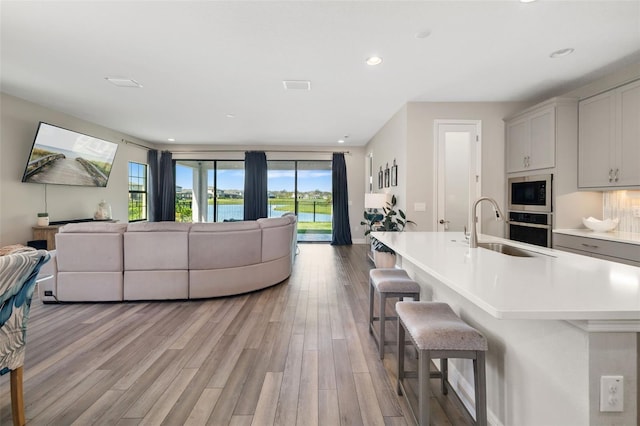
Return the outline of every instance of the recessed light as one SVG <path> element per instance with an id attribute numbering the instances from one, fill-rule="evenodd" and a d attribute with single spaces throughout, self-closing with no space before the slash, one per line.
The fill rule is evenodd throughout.
<path id="1" fill-rule="evenodd" d="M 226 117 L 230 119 L 236 118 L 236 115 L 232 113 L 228 113 L 227 115 L 226 113 Z"/>
<path id="2" fill-rule="evenodd" d="M 175 138 L 168 138 L 167 140 L 170 142 L 175 142 Z"/>
<path id="3" fill-rule="evenodd" d="M 429 30 L 426 30 L 418 32 L 415 34 L 415 38 L 420 39 L 424 39 L 430 36 L 431 35 L 431 31 Z"/>
<path id="4" fill-rule="evenodd" d="M 143 86 L 135 80 L 127 78 L 111 77 L 105 77 L 105 81 L 106 80 L 114 85 L 118 87 L 138 88 L 142 88 Z"/>
<path id="5" fill-rule="evenodd" d="M 383 61 L 384 60 L 380 57 L 376 56 L 372 56 L 368 58 L 367 57 L 366 63 L 367 65 L 374 66 L 381 64 Z"/>
<path id="6" fill-rule="evenodd" d="M 345 142 L 344 139 L 341 139 L 337 141 L 339 144 L 343 144 Z"/>
<path id="7" fill-rule="evenodd" d="M 552 52 L 549 56 L 552 58 L 557 58 L 567 56 L 574 52 L 574 49 L 572 48 L 565 48 Z"/>
<path id="8" fill-rule="evenodd" d="M 535 0 L 520 0 L 521 3 L 531 3 L 537 1 Z"/>

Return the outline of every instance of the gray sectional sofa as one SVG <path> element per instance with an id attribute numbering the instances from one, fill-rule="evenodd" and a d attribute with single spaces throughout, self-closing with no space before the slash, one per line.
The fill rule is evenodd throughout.
<path id="1" fill-rule="evenodd" d="M 293 214 L 277 218 L 268 218 L 251 221 L 212 223 L 140 222 L 128 224 L 108 223 L 83 223 L 64 225 L 56 236 L 56 251 L 52 252 L 52 260 L 41 270 L 40 275 L 53 275 L 52 279 L 41 282 L 39 286 L 40 296 L 44 303 L 57 302 L 193 299 L 233 295 L 257 290 L 282 282 L 290 275 L 295 254 L 296 218 Z"/>

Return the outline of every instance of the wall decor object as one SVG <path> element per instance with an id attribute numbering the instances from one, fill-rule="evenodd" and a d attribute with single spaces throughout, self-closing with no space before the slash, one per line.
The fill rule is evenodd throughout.
<path id="1" fill-rule="evenodd" d="M 397 182 L 398 176 L 398 167 L 396 163 L 396 162 L 395 158 L 393 161 L 393 165 L 391 169 L 391 186 L 397 186 L 398 184 L 398 180 Z"/>
<path id="2" fill-rule="evenodd" d="M 384 184 L 383 179 L 383 173 L 382 166 L 380 166 L 380 170 L 378 174 L 378 188 L 381 189 L 382 189 Z"/>
<path id="3" fill-rule="evenodd" d="M 390 185 L 390 171 L 388 163 L 386 163 L 386 167 L 384 171 L 384 185 L 385 187 L 389 187 Z"/>

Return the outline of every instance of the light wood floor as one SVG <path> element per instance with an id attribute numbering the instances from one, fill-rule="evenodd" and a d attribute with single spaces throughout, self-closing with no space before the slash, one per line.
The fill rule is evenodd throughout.
<path id="1" fill-rule="evenodd" d="M 29 425 L 143 425 L 197 425 L 401 425 L 413 423 L 406 404 L 395 392 L 395 349 L 389 344 L 383 364 L 368 331 L 368 270 L 373 266 L 366 260 L 364 244 L 338 248 L 322 244 L 301 245 L 291 279 L 265 290 L 241 296 L 197 301 L 137 303 L 44 305 L 37 299 L 33 300 L 27 338 L 27 353 L 24 374 L 26 413 Z M 445 398 L 438 393 L 432 399 L 433 425 L 471 425 L 472 421 L 452 392 Z M 0 425 L 10 425 L 9 375 L 0 377 Z M 431 380 L 434 393 L 438 390 L 438 381 Z"/>

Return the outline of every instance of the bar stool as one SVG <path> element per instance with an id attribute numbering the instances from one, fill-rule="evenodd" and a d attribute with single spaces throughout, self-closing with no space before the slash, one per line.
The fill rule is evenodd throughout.
<path id="1" fill-rule="evenodd" d="M 386 316 L 385 307 L 387 298 L 397 298 L 401 301 L 406 297 L 411 297 L 415 300 L 419 300 L 420 288 L 418 284 L 413 280 L 409 276 L 405 270 L 392 268 L 379 268 L 370 270 L 369 319 L 369 331 L 373 336 L 378 346 L 380 359 L 384 359 L 385 331 L 385 323 L 387 319 L 392 320 L 397 319 L 397 316 Z M 374 299 L 376 291 L 379 296 L 379 316 L 374 316 Z M 377 335 L 374 325 L 374 321 L 379 321 L 379 331 Z"/>
<path id="2" fill-rule="evenodd" d="M 398 318 L 398 334 L 397 338 L 398 360 L 397 391 L 399 395 L 404 395 L 418 425 L 429 426 L 430 413 L 429 378 L 440 378 L 443 393 L 447 394 L 447 358 L 473 359 L 476 420 L 476 425 L 487 426 L 485 359 L 485 352 L 488 347 L 486 338 L 473 328 L 460 319 L 446 303 L 432 302 L 397 302 L 396 307 Z M 403 383 L 404 377 L 416 377 L 414 372 L 404 372 L 405 330 L 409 333 L 411 343 L 415 346 L 418 353 L 418 417 L 406 394 Z M 431 359 L 441 359 L 441 372 L 430 372 Z"/>

